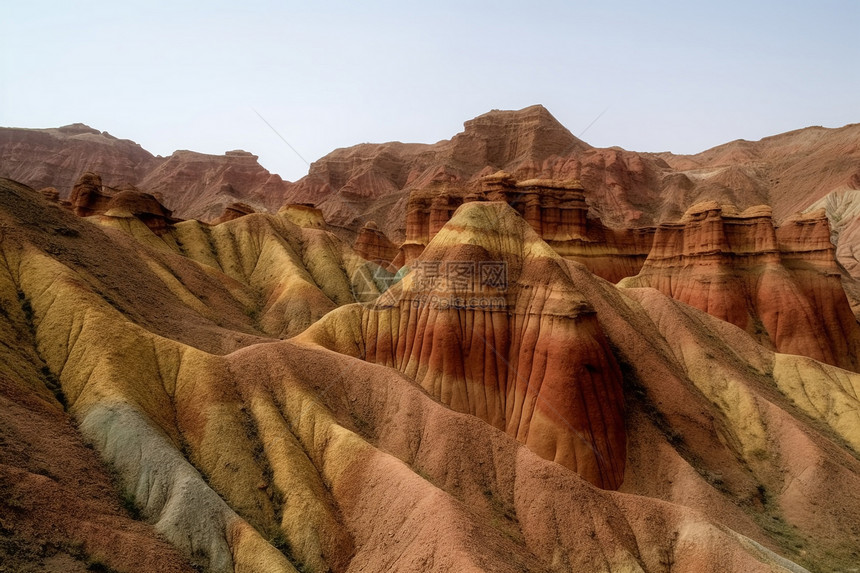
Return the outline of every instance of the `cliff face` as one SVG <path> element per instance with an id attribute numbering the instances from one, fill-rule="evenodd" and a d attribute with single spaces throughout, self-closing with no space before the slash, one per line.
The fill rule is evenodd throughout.
<path id="1" fill-rule="evenodd" d="M 55 129 L 32 129 L 0 128 L 0 175 L 38 188 L 55 188 L 60 199 L 67 199 L 81 175 L 86 172 L 98 173 L 104 186 L 119 189 L 129 185 L 157 195 L 166 206 L 182 218 L 194 218 L 210 221 L 221 215 L 226 207 L 235 202 L 251 203 L 259 210 L 268 208 L 276 212 L 290 184 L 260 166 L 255 155 L 241 151 L 230 151 L 221 156 L 178 151 L 166 158 L 155 157 L 134 142 L 116 138 L 80 123 Z"/>
<path id="2" fill-rule="evenodd" d="M 589 208 L 582 185 L 576 180 L 554 180 L 532 179 L 518 182 L 509 174 L 501 171 L 481 178 L 476 192 L 452 186 L 438 187 L 412 193 L 409 199 L 406 222 L 406 240 L 402 246 L 403 262 L 407 264 L 420 255 L 424 247 L 447 222 L 461 204 L 476 201 L 503 201 L 515 209 L 529 224 L 539 237 L 563 257 L 583 263 L 595 274 L 612 282 L 638 273 L 650 249 L 654 228 L 609 229 L 598 219 L 589 217 Z"/>
<path id="3" fill-rule="evenodd" d="M 165 204 L 175 212 L 186 218 L 197 218 L 208 222 L 220 216 L 226 207 L 233 203 L 247 203 L 250 207 L 260 210 L 270 207 L 277 211 L 280 201 L 268 201 L 269 196 L 281 196 L 288 184 L 277 175 L 269 173 L 257 161 L 257 156 L 243 151 L 230 151 L 222 156 L 210 155 L 186 151 L 176 151 L 147 173 L 138 186 L 152 193 L 160 193 L 164 198 Z"/>
<path id="4" fill-rule="evenodd" d="M 747 195 L 749 200 L 770 204 L 774 208 L 774 218 L 779 222 L 796 212 L 801 211 L 832 192 L 858 188 L 860 169 L 860 123 L 833 129 L 814 126 L 764 138 L 758 141 L 736 140 L 695 155 L 658 154 L 672 169 L 686 173 L 700 191 L 697 196 L 708 199 L 707 194 L 722 188 L 723 193 L 734 191 L 737 199 L 725 201 L 731 197 L 710 197 L 714 199 L 743 205 L 742 195 Z"/>
<path id="5" fill-rule="evenodd" d="M 126 183 L 137 183 L 160 161 L 136 143 L 123 139 L 118 139 L 105 132 L 101 132 L 82 124 L 74 124 L 58 128 L 39 129 L 0 128 L 0 176 L 25 183 L 37 189 L 55 187 L 63 199 L 68 197 L 74 184 L 83 173 L 89 171 L 100 174 L 105 184 L 116 187 Z"/>
<path id="6" fill-rule="evenodd" d="M 179 221 L 172 217 L 172 213 L 162 205 L 153 195 L 141 192 L 135 189 L 112 189 L 103 187 L 101 177 L 97 174 L 89 172 L 83 174 L 75 185 L 69 198 L 69 205 L 75 214 L 82 217 L 98 215 L 109 215 L 115 217 L 134 217 L 142 222 L 155 233 L 161 235 L 165 233 L 170 225 Z"/>
<path id="7" fill-rule="evenodd" d="M 363 144 L 335 151 L 313 163 L 307 176 L 295 183 L 286 182 L 262 168 L 248 152 L 231 152 L 218 156 L 179 151 L 168 158 L 155 158 L 130 141 L 118 139 L 80 124 L 47 130 L 0 128 L 0 175 L 40 188 L 53 187 L 66 199 L 79 175 L 88 170 L 101 174 L 106 185 L 117 187 L 125 183 L 163 195 L 163 202 L 180 217 L 215 220 L 231 202 L 245 202 L 256 210 L 277 211 L 284 203 L 309 203 L 318 206 L 332 226 L 345 228 L 353 237 L 366 222 L 372 221 L 397 244 L 405 238 L 407 204 L 410 193 L 450 184 L 477 190 L 479 178 L 503 169 L 520 181 L 531 179 L 580 180 L 592 215 L 611 228 L 645 227 L 680 218 L 688 207 L 707 199 L 744 208 L 769 203 L 778 222 L 830 195 L 857 189 L 860 182 L 860 124 L 834 129 L 812 127 L 753 141 L 735 141 L 695 155 L 680 156 L 669 153 L 637 153 L 617 148 L 597 149 L 577 139 L 540 105 L 514 111 L 493 111 L 464 123 L 464 132 L 434 144 L 385 143 Z"/>
<path id="8" fill-rule="evenodd" d="M 740 212 L 712 201 L 691 207 L 679 223 L 662 223 L 657 229 L 653 247 L 639 275 L 623 280 L 619 285 L 627 287 L 648 286 L 740 327 L 780 352 L 806 355 L 821 361 L 856 371 L 860 365 L 857 360 L 860 343 L 860 331 L 842 287 L 827 220 L 822 211 L 788 220 L 778 229 L 774 227 L 771 208 L 763 206 Z"/>
<path id="9" fill-rule="evenodd" d="M 335 151 L 312 164 L 308 176 L 300 180 L 289 190 L 286 200 L 298 202 L 312 202 L 321 208 L 329 222 L 334 225 L 358 229 L 366 220 L 374 220 L 387 235 L 397 241 L 402 241 L 405 235 L 406 202 L 410 192 L 442 183 L 452 183 L 465 186 L 474 184 L 479 177 L 501 169 L 515 171 L 541 165 L 551 157 L 559 157 L 590 150 L 590 146 L 575 137 L 542 106 L 537 105 L 516 111 L 493 111 L 466 122 L 463 131 L 452 138 L 431 145 L 394 143 L 361 145 Z"/>
<path id="10" fill-rule="evenodd" d="M 618 488 L 624 474 L 625 434 L 620 371 L 588 303 L 576 290 L 563 262 L 505 202 L 474 202 L 463 205 L 430 242 L 408 276 L 368 307 L 335 314 L 313 327 L 306 337 L 330 341 L 327 334 L 361 332 L 359 344 L 341 337 L 330 343 L 337 349 L 352 348 L 355 356 L 400 370 L 423 387 L 432 396 L 457 411 L 473 414 L 512 436 L 543 457 L 569 467 L 594 484 L 604 488 Z"/>
<path id="11" fill-rule="evenodd" d="M 374 223 L 367 223 L 360 231 L 353 245 L 354 249 L 358 255 L 365 259 L 387 267 L 397 257 L 398 249 L 388 238 Z"/>

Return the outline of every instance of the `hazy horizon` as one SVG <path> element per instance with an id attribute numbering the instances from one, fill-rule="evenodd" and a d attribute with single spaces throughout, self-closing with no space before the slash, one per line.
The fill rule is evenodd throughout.
<path id="1" fill-rule="evenodd" d="M 608 4 L 542 2 L 526 7 L 510 2 L 439 3 L 414 7 L 392 2 L 303 4 L 258 0 L 242 4 L 158 2 L 115 4 L 93 1 L 68 5 L 57 2 L 7 3 L 0 76 L 0 126 L 42 128 L 81 123 L 136 142 L 154 154 L 167 156 L 178 148 L 217 154 L 236 148 L 257 154 L 265 168 L 293 181 L 307 173 L 307 166 L 273 131 L 277 132 L 309 162 L 336 149 L 361 143 L 393 141 L 433 143 L 462 131 L 463 122 L 494 109 L 517 109 L 541 103 L 575 135 L 598 147 L 616 146 L 643 152 L 695 153 L 737 139 L 753 140 L 813 125 L 837 127 L 860 121 L 856 103 L 860 98 L 860 71 L 849 43 L 860 17 L 860 2 L 759 2 L 754 7 L 735 2 L 697 7 L 678 2 L 658 2 L 645 7 L 627 0 Z"/>

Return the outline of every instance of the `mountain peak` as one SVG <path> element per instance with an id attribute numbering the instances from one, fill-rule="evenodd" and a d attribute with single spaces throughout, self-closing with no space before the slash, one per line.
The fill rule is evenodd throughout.
<path id="1" fill-rule="evenodd" d="M 492 110 L 464 123 L 465 130 L 461 135 L 473 135 L 483 138 L 491 138 L 495 140 L 510 141 L 514 137 L 519 145 L 514 146 L 515 151 L 528 154 L 530 159 L 543 159 L 551 155 L 557 155 L 590 149 L 590 145 L 577 138 L 566 128 L 540 103 L 518 110 Z M 500 158 L 510 162 L 515 156 Z"/>

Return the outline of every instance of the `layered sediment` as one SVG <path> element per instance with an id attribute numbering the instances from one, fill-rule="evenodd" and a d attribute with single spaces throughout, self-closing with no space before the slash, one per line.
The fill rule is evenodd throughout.
<path id="1" fill-rule="evenodd" d="M 860 331 L 842 287 L 828 223 L 823 211 L 791 218 L 778 228 L 774 226 L 771 209 L 765 205 L 741 211 L 713 202 L 705 202 L 692 207 L 678 223 L 663 223 L 657 229 L 652 250 L 640 274 L 620 282 L 623 287 L 653 287 L 670 296 L 744 329 L 764 344 L 785 353 L 799 354 L 855 371 L 860 367 L 857 358 L 860 347 Z"/>
<path id="2" fill-rule="evenodd" d="M 654 232 L 654 228 L 609 229 L 596 218 L 590 218 L 583 187 L 578 181 L 566 181 L 535 179 L 516 182 L 508 173 L 500 172 L 481 178 L 479 191 L 447 186 L 443 189 L 431 187 L 411 194 L 407 211 L 406 240 L 403 246 L 404 260 L 406 264 L 418 256 L 424 247 L 447 222 L 461 204 L 476 201 L 503 201 L 515 209 L 529 224 L 539 237 L 565 258 L 581 262 L 597 275 L 612 282 L 638 273 L 649 252 Z"/>

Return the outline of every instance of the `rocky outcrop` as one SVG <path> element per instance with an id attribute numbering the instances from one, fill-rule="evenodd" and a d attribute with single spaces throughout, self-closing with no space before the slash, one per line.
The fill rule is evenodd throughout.
<path id="1" fill-rule="evenodd" d="M 22 182 L 36 188 L 53 187 L 57 189 L 62 199 L 67 199 L 81 173 L 89 171 L 100 174 L 105 184 L 116 187 L 125 182 L 137 183 L 160 161 L 139 145 L 129 140 L 121 139 L 79 123 L 58 128 L 44 129 L 0 128 L 0 176 Z"/>
<path id="2" fill-rule="evenodd" d="M 620 282 L 623 287 L 648 286 L 738 326 L 780 352 L 799 354 L 855 371 L 859 369 L 860 331 L 842 287 L 826 217 L 822 211 L 790 219 L 778 228 L 774 227 L 771 208 L 762 206 L 739 212 L 732 207 L 706 201 L 689 209 L 680 222 L 660 224 L 654 239 L 654 246 L 640 274 Z"/>
<path id="3" fill-rule="evenodd" d="M 530 225 L 541 238 L 563 257 L 583 263 L 594 273 L 612 282 L 637 274 L 649 252 L 655 228 L 609 229 L 598 219 L 589 217 L 589 210 L 582 185 L 576 180 L 565 181 L 533 179 L 518 182 L 508 173 L 501 171 L 481 178 L 479 190 L 473 191 L 448 185 L 443 188 L 435 187 L 411 193 L 407 210 L 406 240 L 402 248 L 404 264 L 408 264 L 420 255 L 423 248 L 447 222 L 461 204 L 474 201 L 503 201 L 513 207 Z"/>
<path id="4" fill-rule="evenodd" d="M 310 204 L 287 204 L 279 209 L 278 215 L 287 219 L 294 224 L 304 228 L 310 228 L 327 229 L 328 225 L 321 211 Z"/>
<path id="5" fill-rule="evenodd" d="M 39 188 L 52 187 L 58 190 L 60 199 L 68 199 L 81 172 L 98 173 L 104 186 L 121 190 L 125 184 L 148 190 L 180 217 L 210 221 L 219 217 L 228 206 L 234 203 L 246 203 L 256 210 L 276 210 L 282 205 L 289 183 L 270 173 L 257 162 L 257 157 L 242 150 L 227 151 L 224 155 L 209 155 L 178 150 L 168 157 L 155 157 L 134 142 L 117 138 L 82 124 L 76 124 L 54 129 L 34 129 L 0 128 L 0 175 Z"/>
<path id="6" fill-rule="evenodd" d="M 369 222 L 362 227 L 353 245 L 353 248 L 357 254 L 367 260 L 386 266 L 390 265 L 398 253 L 398 249 L 378 227 L 373 222 Z"/>
<path id="7" fill-rule="evenodd" d="M 463 131 L 452 138 L 432 145 L 393 143 L 361 145 L 335 151 L 312 164 L 308 176 L 298 181 L 288 192 L 287 199 L 293 201 L 312 202 L 321 208 L 330 223 L 358 230 L 367 220 L 375 220 L 383 232 L 397 242 L 402 241 L 405 235 L 406 202 L 409 192 L 440 183 L 450 183 L 466 186 L 476 182 L 480 176 L 502 169 L 513 171 L 540 163 L 550 158 L 588 150 L 590 146 L 575 137 L 542 106 L 536 105 L 516 111 L 495 110 L 465 122 Z"/>
<path id="8" fill-rule="evenodd" d="M 256 155 L 243 151 L 230 151 L 223 155 L 211 155 L 181 150 L 164 159 L 141 179 L 138 186 L 154 193 L 162 192 L 167 207 L 186 218 L 194 218 L 210 222 L 219 217 L 226 207 L 234 203 L 244 203 L 258 211 L 266 210 L 267 206 L 275 209 L 283 203 L 281 199 L 288 184 L 277 175 L 271 174 L 258 163 Z"/>
<path id="9" fill-rule="evenodd" d="M 104 215 L 113 217 L 132 216 L 144 223 L 148 228 L 158 235 L 164 234 L 171 226 L 180 221 L 172 217 L 172 212 L 166 208 L 151 194 L 135 190 L 122 190 L 113 195 L 107 205 Z"/>
<path id="10" fill-rule="evenodd" d="M 400 370 L 423 387 L 433 397 L 457 411 L 473 414 L 512 436 L 543 457 L 569 467 L 597 486 L 612 489 L 619 487 L 624 472 L 625 430 L 620 370 L 587 301 L 577 292 L 563 262 L 505 202 L 467 202 L 435 235 L 419 259 L 412 263 L 413 271 L 370 306 L 337 311 L 313 326 L 306 336 L 312 340 L 325 340 L 337 350 L 354 349 L 357 357 Z M 360 329 L 359 341 L 342 338 Z"/>
<path id="11" fill-rule="evenodd" d="M 52 187 L 46 187 L 39 190 L 40 194 L 48 201 L 52 203 L 59 203 L 60 201 L 59 193 L 56 188 Z"/>
<path id="12" fill-rule="evenodd" d="M 213 221 L 213 224 L 217 224 L 236 219 L 255 212 L 254 208 L 244 203 L 236 202 L 237 203 L 232 203 L 226 206 L 222 215 Z"/>
<path id="13" fill-rule="evenodd" d="M 671 169 L 688 174 L 695 187 L 688 199 L 694 202 L 709 198 L 746 207 L 753 205 L 750 201 L 765 202 L 774 208 L 774 218 L 779 221 L 807 208 L 830 193 L 855 188 L 856 176 L 860 171 L 860 124 L 852 124 L 833 129 L 815 126 L 766 137 L 758 141 L 736 140 L 693 155 L 658 154 Z M 735 196 L 716 197 L 712 194 L 722 188 L 723 193 L 732 192 Z M 710 185 L 715 180 L 719 185 Z"/>
<path id="14" fill-rule="evenodd" d="M 124 181 L 163 195 L 162 203 L 182 217 L 214 221 L 230 203 L 243 202 L 258 210 L 276 211 L 285 203 L 309 203 L 318 206 L 333 226 L 344 228 L 353 239 L 365 222 L 372 221 L 397 244 L 405 239 L 407 202 L 410 192 L 447 184 L 478 190 L 480 177 L 504 169 L 519 179 L 581 180 L 593 218 L 598 218 L 609 228 L 641 228 L 680 218 L 687 208 L 706 199 L 737 205 L 742 209 L 761 204 L 772 205 L 777 222 L 828 195 L 856 188 L 860 175 L 860 124 L 831 129 L 812 127 L 753 141 L 735 141 L 689 157 L 667 153 L 638 153 L 616 148 L 596 149 L 574 137 L 541 105 L 514 111 L 493 111 L 465 122 L 463 132 L 432 145 L 403 143 L 365 144 L 337 150 L 313 163 L 307 176 L 292 185 L 267 171 L 248 152 L 232 151 L 220 156 L 178 151 L 168 158 L 154 157 L 132 142 L 119 139 L 80 124 L 47 130 L 0 128 L 0 174 L 38 187 L 54 186 L 65 200 L 81 171 L 100 172 L 106 185 L 118 188 Z"/>
<path id="15" fill-rule="evenodd" d="M 69 198 L 72 208 L 76 215 L 84 217 L 92 215 L 98 212 L 103 212 L 107 210 L 107 206 L 111 199 L 111 195 L 103 191 L 101 176 L 95 173 L 89 172 L 82 174 L 76 183 Z"/>
<path id="16" fill-rule="evenodd" d="M 142 192 L 128 185 L 122 190 L 105 188 L 99 175 L 88 171 L 82 175 L 74 186 L 70 199 L 70 205 L 75 214 L 82 217 L 101 215 L 112 217 L 135 217 L 157 234 L 164 234 L 171 225 L 179 221 L 172 217 L 172 213 L 167 209 L 151 194 Z"/>

